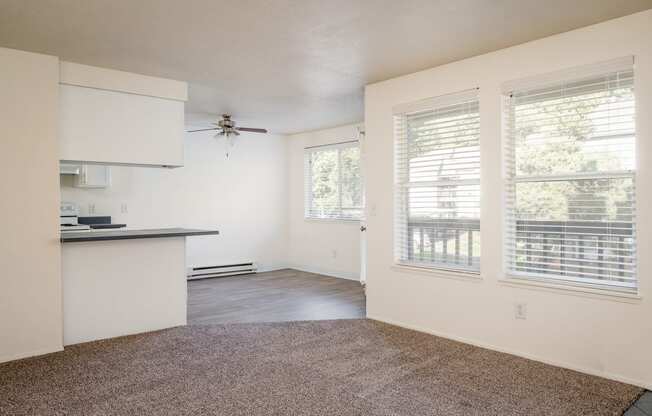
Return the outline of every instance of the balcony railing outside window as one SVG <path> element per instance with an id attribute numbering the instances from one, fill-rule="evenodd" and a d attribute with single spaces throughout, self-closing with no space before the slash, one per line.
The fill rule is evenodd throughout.
<path id="1" fill-rule="evenodd" d="M 478 270 L 480 257 L 480 221 L 472 219 L 439 219 L 435 220 L 423 219 L 411 219 L 408 223 L 408 257 L 407 262 L 415 264 L 429 264 L 450 265 L 456 269 Z"/>
<path id="2" fill-rule="evenodd" d="M 521 220 L 516 222 L 516 246 L 515 273 L 521 272 L 525 275 L 531 275 L 534 264 L 537 274 L 543 277 L 550 275 L 556 279 L 563 278 L 570 281 L 587 282 L 587 275 L 596 274 L 592 282 L 597 284 L 604 283 L 626 287 L 635 287 L 635 263 L 629 256 L 634 243 L 634 229 L 630 222 L 543 221 L 525 221 Z M 407 225 L 409 238 L 407 262 L 429 264 L 434 263 L 455 265 L 459 268 L 466 266 L 471 269 L 480 262 L 479 253 L 480 224 L 479 220 L 461 219 L 423 219 L 411 219 Z M 604 270 L 610 271 L 608 275 L 604 277 Z"/>

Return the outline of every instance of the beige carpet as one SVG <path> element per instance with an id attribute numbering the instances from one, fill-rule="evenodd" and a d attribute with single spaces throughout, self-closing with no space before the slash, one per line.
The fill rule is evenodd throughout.
<path id="1" fill-rule="evenodd" d="M 193 326 L 73 346 L 60 353 L 0 365 L 0 415 L 411 415 L 620 415 L 643 392 L 639 388 L 590 376 L 368 320 L 340 320 L 261 324 L 240 324 L 213 326 Z"/>

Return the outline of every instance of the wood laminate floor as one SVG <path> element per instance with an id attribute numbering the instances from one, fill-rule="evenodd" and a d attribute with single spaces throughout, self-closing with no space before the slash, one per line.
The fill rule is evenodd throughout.
<path id="1" fill-rule="evenodd" d="M 256 322 L 268 322 L 362 318 L 366 316 L 365 296 L 359 282 L 289 269 L 241 276 L 188 281 L 188 324 L 214 324 Z"/>

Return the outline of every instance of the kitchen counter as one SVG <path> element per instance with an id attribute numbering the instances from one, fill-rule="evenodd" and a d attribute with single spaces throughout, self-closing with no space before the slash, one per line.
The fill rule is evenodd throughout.
<path id="1" fill-rule="evenodd" d="M 220 232 L 215 230 L 185 229 L 187 228 L 163 228 L 159 229 L 125 230 L 126 229 L 69 232 L 61 233 L 61 243 L 114 240 L 138 239 L 151 238 L 180 237 L 210 235 L 216 235 Z"/>

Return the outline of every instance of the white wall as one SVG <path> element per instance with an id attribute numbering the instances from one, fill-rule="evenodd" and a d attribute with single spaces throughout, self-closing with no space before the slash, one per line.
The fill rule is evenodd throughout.
<path id="1" fill-rule="evenodd" d="M 292 135 L 288 136 L 289 158 L 289 251 L 288 255 L 289 266 L 297 269 L 325 274 L 350 279 L 358 280 L 360 276 L 360 234 L 358 221 L 316 220 L 305 220 L 304 215 L 304 148 L 308 146 L 327 144 L 356 139 L 358 124 Z"/>
<path id="2" fill-rule="evenodd" d="M 369 210 L 377 214 L 368 218 L 368 274 L 367 305 L 369 317 L 425 331 L 652 388 L 652 212 L 648 207 L 652 206 L 652 10 L 368 86 L 366 90 L 366 111 L 367 198 Z M 636 55 L 636 76 L 638 163 L 637 175 L 639 272 L 641 299 L 624 299 L 528 286 L 521 287 L 498 282 L 503 276 L 501 238 L 502 231 L 500 125 L 500 85 L 506 81 L 607 60 L 628 55 Z M 468 89 L 480 87 L 482 175 L 482 279 L 478 281 L 450 279 L 433 274 L 400 271 L 392 267 L 393 145 L 392 106 Z M 514 302 L 527 302 L 528 320 L 514 320 Z"/>
<path id="3" fill-rule="evenodd" d="M 187 285 L 183 277 L 185 273 L 185 237 L 171 238 L 134 239 L 62 244 L 63 320 L 63 335 L 64 345 L 69 345 L 187 325 Z"/>
<path id="4" fill-rule="evenodd" d="M 287 150 L 285 136 L 250 134 L 241 134 L 226 160 L 224 139 L 214 139 L 212 132 L 199 132 L 185 135 L 185 167 L 172 169 L 129 167 L 112 167 L 112 187 L 103 189 L 72 188 L 72 178 L 62 176 L 61 199 L 81 204 L 81 215 L 88 215 L 88 204 L 95 204 L 95 215 L 112 215 L 114 222 L 124 223 L 133 228 L 170 227 L 217 228 L 221 235 L 213 236 L 189 237 L 187 245 L 187 261 L 189 266 L 220 264 L 249 260 L 257 261 L 262 271 L 285 267 L 287 252 Z M 127 204 L 127 214 L 121 214 L 121 204 Z"/>
<path id="5" fill-rule="evenodd" d="M 56 351 L 62 349 L 62 319 L 60 253 L 58 214 L 59 199 L 58 184 L 58 157 L 57 124 L 59 60 L 55 57 L 0 48 L 0 161 L 0 188 L 2 195 L 0 202 L 0 221 L 3 236 L 0 240 L 0 362 Z"/>

